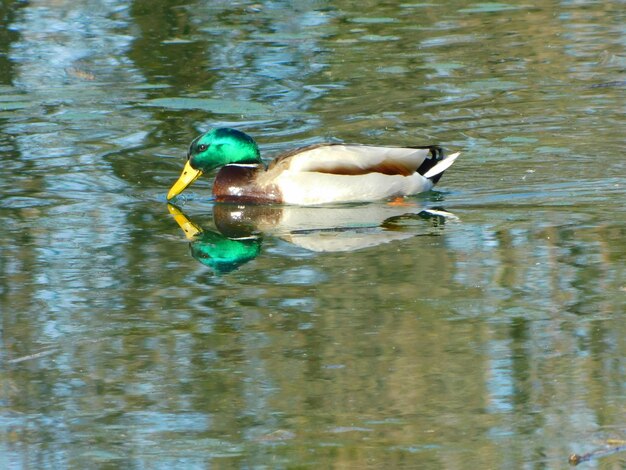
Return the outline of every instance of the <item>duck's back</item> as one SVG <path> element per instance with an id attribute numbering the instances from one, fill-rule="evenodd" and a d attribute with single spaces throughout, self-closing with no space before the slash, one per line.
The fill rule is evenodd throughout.
<path id="1" fill-rule="evenodd" d="M 345 175 L 359 175 L 378 171 L 384 174 L 401 174 L 405 176 L 415 172 L 429 158 L 435 160 L 442 156 L 440 147 L 434 146 L 413 148 L 372 146 L 351 144 L 321 144 L 300 149 L 280 156 L 270 164 L 270 172 L 274 167 L 288 163 L 289 170 L 297 172 L 318 172 Z"/>

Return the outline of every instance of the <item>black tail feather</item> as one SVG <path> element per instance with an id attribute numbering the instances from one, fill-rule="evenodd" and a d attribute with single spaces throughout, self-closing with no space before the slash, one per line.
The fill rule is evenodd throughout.
<path id="1" fill-rule="evenodd" d="M 430 149 L 430 156 L 424 160 L 420 166 L 417 170 L 418 174 L 424 175 L 433 167 L 439 162 L 443 160 L 444 154 L 443 148 L 438 145 L 432 145 L 430 146 L 414 147 L 412 148 L 426 149 Z M 442 172 L 429 178 L 435 185 L 439 180 L 443 174 Z"/>

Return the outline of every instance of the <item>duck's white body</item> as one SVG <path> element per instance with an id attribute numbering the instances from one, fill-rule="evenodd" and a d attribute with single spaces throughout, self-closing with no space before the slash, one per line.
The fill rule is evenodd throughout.
<path id="1" fill-rule="evenodd" d="M 430 190 L 435 184 L 432 179 L 449 167 L 460 154 L 452 154 L 443 158 L 422 175 L 417 171 L 427 158 L 432 158 L 431 149 L 384 147 L 357 145 L 325 145 L 303 150 L 296 154 L 278 160 L 265 172 L 259 174 L 258 182 L 261 187 L 265 185 L 275 185 L 280 193 L 283 203 L 298 205 L 368 201 L 411 195 Z"/>

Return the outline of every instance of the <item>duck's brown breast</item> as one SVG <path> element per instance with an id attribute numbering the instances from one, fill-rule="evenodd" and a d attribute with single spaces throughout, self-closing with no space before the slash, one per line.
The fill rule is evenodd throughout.
<path id="1" fill-rule="evenodd" d="M 227 165 L 220 169 L 215 178 L 213 189 L 213 194 L 218 202 L 237 202 L 260 203 L 282 203 L 282 195 L 276 185 L 272 184 L 261 185 L 258 181 L 258 176 L 265 171 L 261 166 L 251 165 Z"/>

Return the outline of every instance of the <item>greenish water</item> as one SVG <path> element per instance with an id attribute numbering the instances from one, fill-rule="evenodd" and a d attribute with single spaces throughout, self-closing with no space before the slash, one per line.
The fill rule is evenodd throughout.
<path id="1" fill-rule="evenodd" d="M 547 4 L 457 1 L 444 3 L 316 1 L 6 1 L 0 3 L 0 335 L 0 467 L 12 469 L 105 468 L 383 468 L 458 469 L 567 468 L 568 454 L 590 452 L 613 439 L 626 440 L 626 172 L 624 118 L 626 107 L 625 8 L 621 2 L 564 1 Z M 383 203 L 312 209 L 215 206 L 210 199 L 210 180 L 198 181 L 169 213 L 164 195 L 180 172 L 189 141 L 210 126 L 234 126 L 256 137 L 266 158 L 293 147 L 328 140 L 391 145 L 439 144 L 463 154 L 433 191 L 395 207 Z M 584 463 L 585 468 L 626 468 L 624 453 Z M 215 253 L 225 247 L 239 255 L 235 263 L 216 265 Z M 178 223 L 203 231 L 190 244 Z"/>

